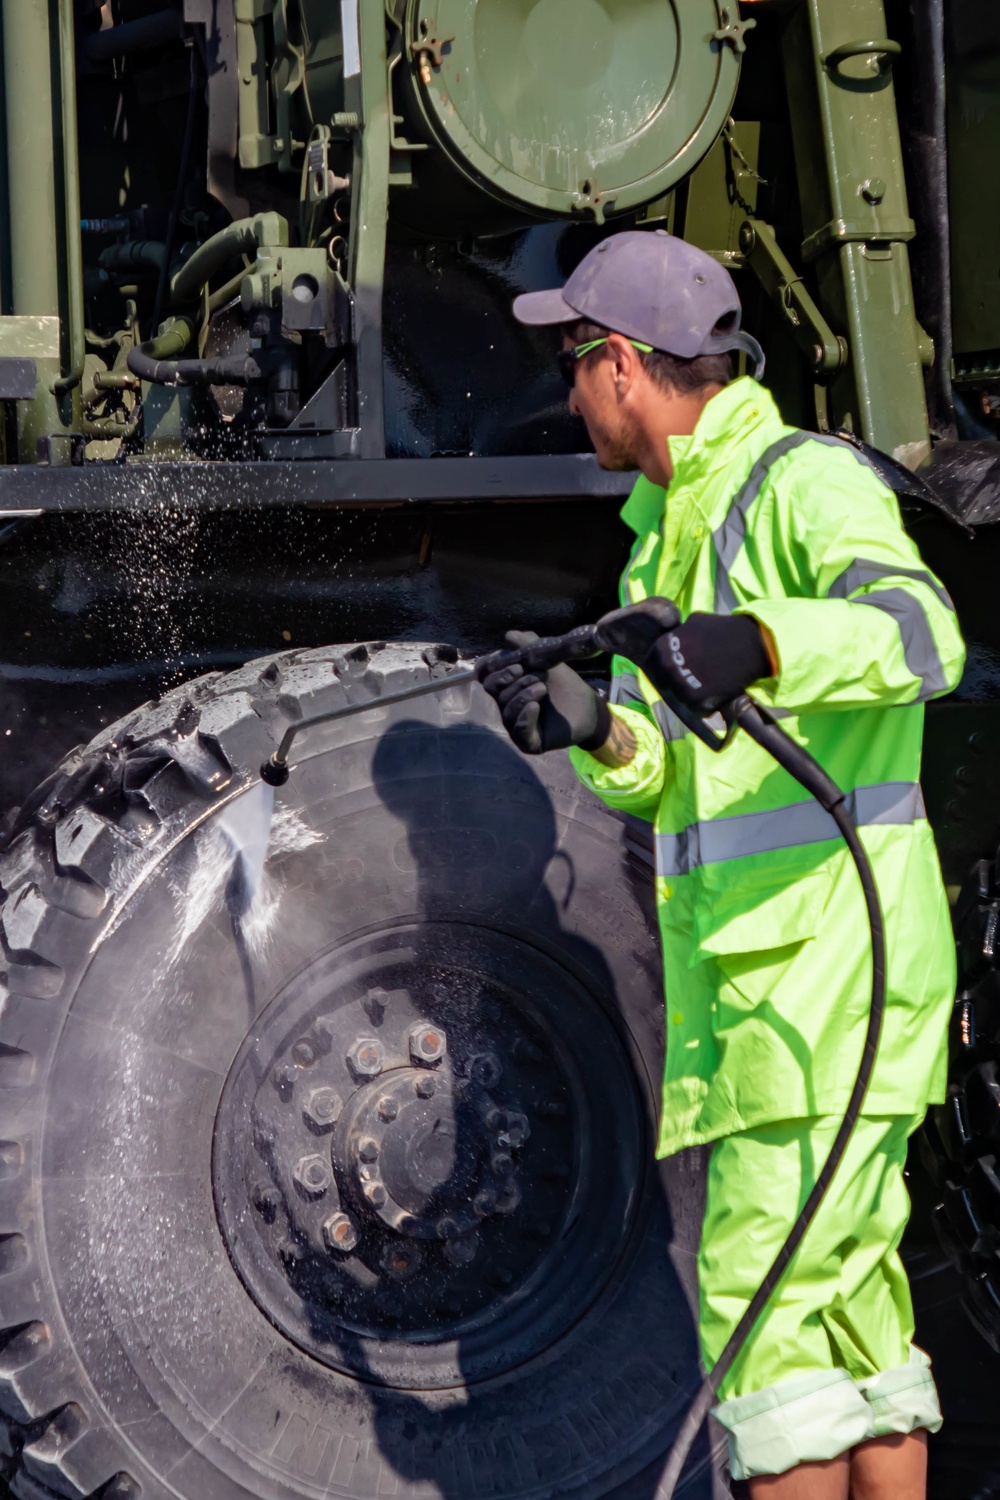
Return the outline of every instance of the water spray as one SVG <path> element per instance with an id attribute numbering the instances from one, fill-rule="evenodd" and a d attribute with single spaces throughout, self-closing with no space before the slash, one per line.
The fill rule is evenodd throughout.
<path id="1" fill-rule="evenodd" d="M 672 1447 L 654 1500 L 671 1500 L 692 1445 L 715 1400 L 720 1387 L 776 1289 L 826 1195 L 856 1125 L 870 1081 L 881 1033 L 886 991 L 886 954 L 884 922 L 873 872 L 843 792 L 816 760 L 783 730 L 764 706 L 744 692 L 720 709 L 725 728 L 717 733 L 696 711 L 667 691 L 662 699 L 692 733 L 716 753 L 724 751 L 740 728 L 755 741 L 821 805 L 831 818 L 831 836 L 841 835 L 855 864 L 863 892 L 871 939 L 872 977 L 868 1025 L 858 1070 L 844 1118 L 829 1154 L 804 1205 L 772 1265 L 709 1374 L 704 1377 Z M 306 729 L 384 707 L 443 692 L 483 678 L 488 673 L 519 664 L 524 670 L 542 672 L 564 663 L 593 657 L 608 649 L 599 626 L 582 626 L 564 635 L 541 638 L 482 657 L 476 663 L 414 687 L 348 705 L 289 725 L 273 755 L 260 767 L 260 776 L 271 792 L 287 782 L 290 772 L 288 758 L 295 738 Z M 680 623 L 680 614 L 672 604 L 662 610 L 664 629 Z M 241 826 L 241 856 L 259 847 Z"/>

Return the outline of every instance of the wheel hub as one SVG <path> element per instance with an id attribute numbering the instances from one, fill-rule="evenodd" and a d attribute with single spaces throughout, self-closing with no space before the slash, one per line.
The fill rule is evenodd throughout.
<path id="1" fill-rule="evenodd" d="M 368 943 L 357 963 L 326 955 L 266 1008 L 237 1060 L 220 1104 L 215 1151 L 217 1211 L 232 1258 L 256 1300 L 274 1321 L 328 1362 L 364 1367 L 363 1339 L 444 1343 L 477 1328 L 490 1331 L 546 1272 L 566 1259 L 565 1239 L 578 1200 L 600 1190 L 593 1171 L 589 1115 L 581 1077 L 533 1000 L 499 982 L 488 950 L 502 937 L 478 933 L 479 960 L 441 964 L 439 945 L 425 951 L 394 933 Z M 544 959 L 527 961 L 526 994 L 557 996 Z M 584 1255 L 591 1283 L 615 1263 Z M 468 934 L 452 930 L 451 948 L 468 947 Z M 617 1224 L 627 1215 L 627 1185 Z"/>

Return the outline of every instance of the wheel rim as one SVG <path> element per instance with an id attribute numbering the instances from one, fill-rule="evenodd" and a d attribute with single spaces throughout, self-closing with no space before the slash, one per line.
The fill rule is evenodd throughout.
<path id="1" fill-rule="evenodd" d="M 646 1150 L 644 1121 L 625 1047 L 610 1019 L 577 978 L 538 951 L 497 930 L 454 922 L 397 925 L 323 953 L 287 983 L 259 1017 L 231 1069 L 219 1106 L 212 1154 L 216 1213 L 233 1263 L 256 1304 L 282 1332 L 324 1363 L 347 1373 L 404 1387 L 427 1388 L 454 1383 L 455 1340 L 461 1339 L 463 1381 L 500 1373 L 545 1349 L 595 1302 L 630 1248 Z"/>

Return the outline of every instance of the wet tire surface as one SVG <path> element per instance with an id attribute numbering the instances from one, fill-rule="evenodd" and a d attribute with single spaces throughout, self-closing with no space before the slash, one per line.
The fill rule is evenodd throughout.
<path id="1" fill-rule="evenodd" d="M 648 855 L 633 829 L 589 798 L 559 755 L 530 762 L 512 750 L 481 690 L 462 688 L 303 733 L 290 782 L 276 794 L 263 873 L 253 873 L 252 847 L 263 798 L 255 771 L 290 721 L 446 673 L 454 653 L 406 644 L 290 653 L 195 682 L 134 713 L 70 758 L 27 804 L 0 864 L 7 984 L 0 1024 L 0 1463 L 18 1500 L 209 1500 L 400 1497 L 654 1500 L 661 1460 L 698 1372 L 692 1309 L 704 1165 L 695 1154 L 657 1165 L 651 1157 L 662 1053 L 663 1007 Z M 684 1496 L 724 1497 L 721 1452 L 706 1439 L 692 1460 Z"/>

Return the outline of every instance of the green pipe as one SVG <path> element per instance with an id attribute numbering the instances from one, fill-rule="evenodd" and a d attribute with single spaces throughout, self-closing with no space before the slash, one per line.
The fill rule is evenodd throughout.
<path id="1" fill-rule="evenodd" d="M 234 259 L 242 255 L 255 255 L 259 245 L 287 246 L 289 241 L 287 221 L 278 213 L 268 212 L 234 222 L 205 241 L 173 276 L 171 283 L 171 295 L 175 303 L 183 304 L 195 301 L 202 289 L 218 271 L 222 270 Z"/>
<path id="2" fill-rule="evenodd" d="M 53 392 L 58 398 L 78 386 L 83 377 L 86 351 L 79 177 L 74 26 L 72 0 L 58 0 L 58 45 L 63 145 L 65 244 L 68 292 L 68 327 L 69 369 L 67 374 L 53 383 Z"/>
<path id="3" fill-rule="evenodd" d="M 59 260 L 55 248 L 61 243 L 55 181 L 51 46 L 48 5 L 38 0 L 23 2 L 0 5 L 4 44 L 4 103 L 6 118 L 11 288 L 14 314 L 47 317 L 60 316 Z M 17 402 L 18 456 L 23 463 L 34 461 L 36 438 L 62 429 L 60 406 L 50 384 L 61 375 L 57 347 L 36 361 L 37 381 L 35 400 Z"/>

